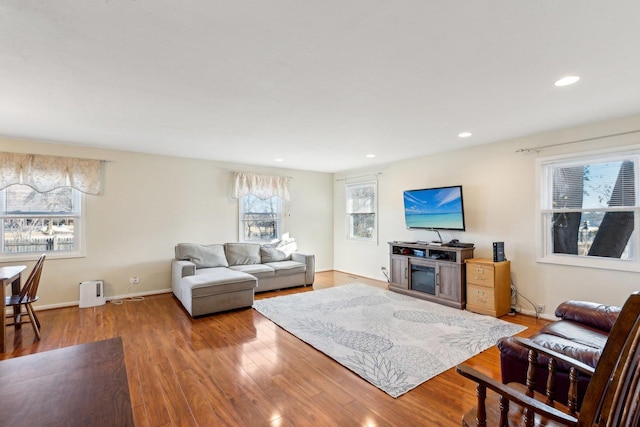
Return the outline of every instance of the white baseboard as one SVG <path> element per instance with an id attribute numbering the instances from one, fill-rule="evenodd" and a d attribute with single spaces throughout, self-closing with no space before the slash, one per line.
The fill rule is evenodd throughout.
<path id="1" fill-rule="evenodd" d="M 541 313 L 538 316 L 539 318 L 547 320 L 551 320 L 553 321 L 558 320 L 555 316 L 547 314 Z M 527 310 L 521 309 L 518 313 L 535 317 L 536 315 L 535 311 L 531 310 Z"/>
<path id="2" fill-rule="evenodd" d="M 136 293 L 132 293 L 107 297 L 105 298 L 107 302 L 115 300 L 123 300 L 128 298 L 161 294 L 168 293 L 172 292 L 171 287 L 166 289 L 149 291 Z M 80 301 L 72 301 L 63 303 L 34 306 L 34 310 L 37 311 L 53 309 L 60 308 L 78 306 Z"/>

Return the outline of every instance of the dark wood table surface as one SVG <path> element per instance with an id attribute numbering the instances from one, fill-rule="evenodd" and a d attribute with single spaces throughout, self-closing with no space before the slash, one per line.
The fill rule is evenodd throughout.
<path id="1" fill-rule="evenodd" d="M 10 283 L 12 286 L 12 290 L 9 295 L 17 294 L 20 290 L 21 274 L 27 267 L 23 265 L 18 266 L 8 266 L 0 267 L 0 300 L 2 304 L 2 323 L 0 326 L 0 352 L 4 353 L 6 350 L 6 322 L 5 318 L 6 314 L 5 300 L 6 294 L 6 288 Z"/>
<path id="2" fill-rule="evenodd" d="M 68 347 L 0 361 L 0 412 L 2 425 L 57 426 L 134 426 L 121 337 L 111 339 Z"/>

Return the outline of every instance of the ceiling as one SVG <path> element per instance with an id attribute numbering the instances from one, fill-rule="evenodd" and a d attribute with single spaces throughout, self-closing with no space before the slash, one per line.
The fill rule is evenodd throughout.
<path id="1" fill-rule="evenodd" d="M 640 2 L 636 0 L 448 0 L 384 0 L 223 0 L 1 0 L 0 5 L 0 135 L 121 150 L 325 172 L 337 172 L 608 119 L 640 114 Z M 582 78 L 574 85 L 557 89 L 553 81 L 572 73 Z M 457 138 L 462 130 L 474 133 L 471 138 Z"/>

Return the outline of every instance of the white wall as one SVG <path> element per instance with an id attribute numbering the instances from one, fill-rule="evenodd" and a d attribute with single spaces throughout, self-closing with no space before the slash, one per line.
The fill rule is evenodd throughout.
<path id="1" fill-rule="evenodd" d="M 142 279 L 135 292 L 153 292 L 170 288 L 170 261 L 177 242 L 217 243 L 237 240 L 237 202 L 230 198 L 230 172 L 235 170 L 291 176 L 291 202 L 284 209 L 289 214 L 285 228 L 297 239 L 300 249 L 316 254 L 317 271 L 334 269 L 384 280 L 379 267 L 388 265 L 388 240 L 434 240 L 435 233 L 427 231 L 409 231 L 404 228 L 402 191 L 407 189 L 463 184 L 467 232 L 443 232 L 443 238 L 476 243 L 476 256 L 490 258 L 492 241 L 505 241 L 507 257 L 512 261 L 512 278 L 520 291 L 534 301 L 547 306 L 547 316 L 562 300 L 585 299 L 620 305 L 628 294 L 638 289 L 638 273 L 623 272 L 537 263 L 535 259 L 535 160 L 540 157 L 640 143 L 640 133 L 544 149 L 537 153 L 515 153 L 518 149 L 545 145 L 640 129 L 640 116 L 626 118 L 398 162 L 367 171 L 350 171 L 336 175 L 132 153 L 127 152 L 0 138 L 0 150 L 7 151 L 103 159 L 111 161 L 105 165 L 104 195 L 86 197 L 88 248 L 86 258 L 51 260 L 46 262 L 40 293 L 40 306 L 64 305 L 78 300 L 78 282 L 92 279 L 105 279 L 107 296 L 126 295 L 129 277 L 138 276 Z M 375 245 L 347 240 L 344 225 L 344 182 L 338 179 L 345 176 L 361 175 L 367 172 L 382 172 L 379 181 L 379 243 Z"/>
<path id="2" fill-rule="evenodd" d="M 437 236 L 433 231 L 409 231 L 404 227 L 402 190 L 463 184 L 467 232 L 441 232 L 444 240 L 456 238 L 463 242 L 476 243 L 475 257 L 492 258 L 492 241 L 504 241 L 507 258 L 511 261 L 512 279 L 520 292 L 537 303 L 546 305 L 545 317 L 552 316 L 556 306 L 566 299 L 581 299 L 621 305 L 630 293 L 640 289 L 638 273 L 537 263 L 535 243 L 536 158 L 640 143 L 640 133 L 566 145 L 528 153 L 516 153 L 517 149 L 537 147 L 640 129 L 640 116 L 631 117 L 459 150 L 392 163 L 376 169 L 350 171 L 336 175 L 334 182 L 334 265 L 335 269 L 384 280 L 380 267 L 389 265 L 387 242 L 395 240 L 434 240 Z M 338 178 L 361 175 L 367 172 L 382 172 L 379 178 L 379 241 L 377 245 L 347 240 L 344 223 L 344 182 Z M 532 310 L 530 306 L 523 305 L 524 310 Z"/>
<path id="3" fill-rule="evenodd" d="M 82 258 L 46 260 L 39 292 L 41 306 L 51 307 L 76 302 L 79 296 L 78 284 L 85 280 L 104 279 L 106 297 L 128 294 L 129 276 L 139 276 L 141 281 L 134 292 L 141 293 L 168 290 L 170 286 L 170 261 L 173 257 L 175 244 L 180 242 L 219 243 L 238 241 L 238 202 L 230 197 L 230 180 L 232 171 L 240 171 L 289 176 L 293 178 L 290 183 L 291 201 L 285 205 L 285 228 L 297 241 L 300 250 L 315 254 L 317 270 L 332 269 L 332 190 L 332 176 L 328 174 L 233 164 L 46 143 L 0 138 L 0 150 L 4 151 L 102 159 L 110 161 L 104 165 L 104 192 L 101 196 L 86 196 L 87 232 L 87 256 Z M 29 269 L 35 264 L 28 262 Z"/>

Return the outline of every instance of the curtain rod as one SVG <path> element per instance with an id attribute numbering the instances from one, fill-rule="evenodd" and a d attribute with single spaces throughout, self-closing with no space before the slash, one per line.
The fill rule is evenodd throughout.
<path id="1" fill-rule="evenodd" d="M 626 135 L 640 132 L 640 129 L 612 134 L 599 136 L 588 138 L 547 145 L 533 148 L 522 148 L 515 151 L 517 153 L 526 152 L 530 152 L 534 151 L 537 152 L 543 149 L 577 143 L 581 142 L 585 142 L 612 137 Z"/>
<path id="2" fill-rule="evenodd" d="M 263 174 L 259 173 L 247 172 L 231 171 L 231 173 L 242 173 L 255 175 L 264 176 L 278 177 L 282 177 L 290 179 L 294 179 L 294 177 L 290 176 L 275 175 L 271 175 Z"/>
<path id="3" fill-rule="evenodd" d="M 77 157 L 64 156 L 56 155 L 42 154 L 28 153 L 16 152 L 2 151 L 5 153 L 17 154 L 31 156 L 47 157 L 64 158 L 74 159 L 85 160 L 91 160 L 98 161 L 102 163 L 114 163 L 116 162 L 112 160 L 98 159 L 85 158 Z"/>
<path id="4" fill-rule="evenodd" d="M 355 176 L 350 176 L 341 178 L 337 178 L 336 181 L 344 181 L 348 180 L 361 178 L 368 177 L 375 177 L 377 178 L 378 176 L 383 175 L 383 172 L 377 172 L 373 173 Z"/>

